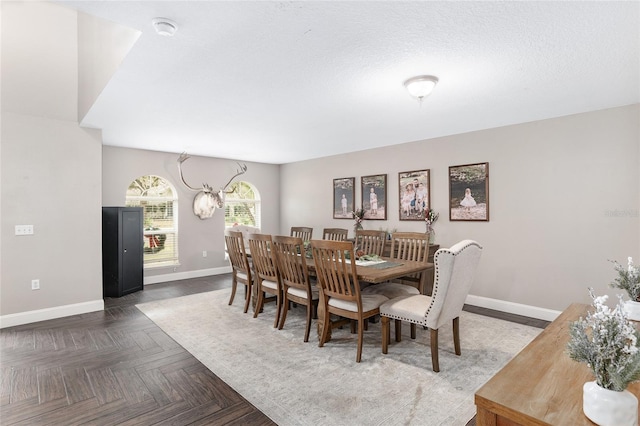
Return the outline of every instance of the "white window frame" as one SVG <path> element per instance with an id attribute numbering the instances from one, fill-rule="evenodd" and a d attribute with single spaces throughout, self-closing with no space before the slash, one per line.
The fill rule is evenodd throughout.
<path id="1" fill-rule="evenodd" d="M 127 190 L 126 201 L 126 206 L 143 207 L 144 227 L 144 269 L 163 267 L 170 267 L 179 265 L 178 228 L 178 199 L 176 190 L 169 180 L 161 176 L 153 175 L 140 176 L 136 181 L 147 177 L 156 178 L 161 181 L 164 187 L 168 188 L 171 192 L 171 196 L 147 195 L 129 195 L 129 190 Z M 157 222 L 152 222 L 158 217 L 150 217 L 144 204 L 155 205 L 161 205 L 167 203 L 171 203 L 172 216 L 171 226 L 164 226 L 157 229 L 150 229 L 156 227 Z M 167 248 L 172 247 L 171 252 L 153 251 L 161 242 L 163 246 L 168 239 L 170 242 Z"/>
<path id="2" fill-rule="evenodd" d="M 246 181 L 238 181 L 231 184 L 228 190 L 235 190 L 235 192 L 226 194 L 224 211 L 225 217 L 225 227 L 228 228 L 232 227 L 236 222 L 230 222 L 228 219 L 228 212 L 237 205 L 242 204 L 249 204 L 253 206 L 253 215 L 255 223 L 252 224 L 248 223 L 237 223 L 260 228 L 261 228 L 261 204 L 260 193 L 254 185 Z M 243 198 L 245 194 L 238 192 L 237 188 L 241 186 L 241 184 L 248 186 L 253 194 L 255 198 Z"/>

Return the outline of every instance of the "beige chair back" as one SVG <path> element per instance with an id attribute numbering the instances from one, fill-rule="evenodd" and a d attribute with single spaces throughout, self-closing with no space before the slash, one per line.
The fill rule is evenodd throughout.
<path id="1" fill-rule="evenodd" d="M 311 241 L 313 232 L 313 228 L 311 227 L 291 227 L 290 234 L 290 236 L 295 237 L 301 238 L 303 241 Z"/>
<path id="2" fill-rule="evenodd" d="M 478 243 L 472 240 L 463 240 L 448 249 L 440 249 L 434 254 L 435 272 L 435 281 L 430 305 L 425 316 L 426 321 L 425 325 L 430 328 L 437 329 L 444 324 L 449 322 L 460 315 L 465 301 L 475 277 L 478 264 L 481 256 L 482 248 Z"/>
<path id="3" fill-rule="evenodd" d="M 338 228 L 323 228 L 323 240 L 344 241 L 348 238 L 348 229 Z"/>
<path id="4" fill-rule="evenodd" d="M 383 255 L 385 246 L 387 233 L 385 231 L 365 230 L 356 230 L 355 246 L 357 250 L 362 250 L 366 254 L 375 254 L 381 256 Z"/>

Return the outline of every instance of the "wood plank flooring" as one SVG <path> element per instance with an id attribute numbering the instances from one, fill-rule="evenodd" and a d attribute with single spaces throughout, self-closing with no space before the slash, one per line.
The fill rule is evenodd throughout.
<path id="1" fill-rule="evenodd" d="M 148 285 L 144 290 L 121 298 L 105 298 L 105 311 L 85 314 L 9 328 L 0 330 L 0 421 L 1 425 L 157 425 L 274 425 L 272 421 L 210 371 L 138 310 L 134 304 L 231 287 L 230 274 Z M 548 322 L 507 315 L 493 311 L 466 307 L 475 312 L 544 328 Z M 475 418 L 468 425 L 475 425 Z"/>

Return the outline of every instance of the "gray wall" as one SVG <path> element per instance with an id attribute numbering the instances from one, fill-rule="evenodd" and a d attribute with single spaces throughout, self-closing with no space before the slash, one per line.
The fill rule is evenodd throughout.
<path id="1" fill-rule="evenodd" d="M 640 261 L 640 107 L 636 105 L 459 135 L 280 166 L 248 163 L 249 172 L 242 178 L 256 185 L 262 197 L 264 232 L 286 234 L 291 225 L 313 225 L 318 236 L 324 226 L 352 227 L 352 220 L 332 220 L 332 178 L 388 173 L 389 221 L 365 221 L 365 227 L 424 231 L 423 223 L 398 221 L 398 172 L 427 168 L 431 169 L 431 204 L 442 216 L 436 226 L 437 242 L 446 247 L 463 238 L 477 239 L 486 248 L 470 300 L 475 304 L 544 317 L 547 310 L 561 310 L 574 301 L 588 302 L 586 287 L 593 286 L 598 293 L 615 293 L 606 286 L 615 275 L 607 259 L 625 260 L 628 255 Z M 171 180 L 180 193 L 180 267 L 145 272 L 145 281 L 150 282 L 216 272 L 228 267 L 222 255 L 223 223 L 220 213 L 203 222 L 191 214 L 192 193 L 179 186 L 175 154 L 100 146 L 100 131 L 78 127 L 78 76 L 79 52 L 78 13 L 48 2 L 2 2 L 2 116 L 0 160 L 0 327 L 102 309 L 101 256 L 101 205 L 122 205 L 128 183 L 142 174 L 158 174 Z M 448 166 L 489 161 L 491 222 L 484 223 L 448 222 Z M 232 161 L 194 156 L 184 165 L 190 182 L 224 183 L 236 166 Z M 14 225 L 31 224 L 36 228 L 34 236 L 14 236 Z M 42 290 L 30 291 L 31 279 L 40 279 Z M 210 251 L 208 258 L 202 258 L 202 250 Z"/>
<path id="2" fill-rule="evenodd" d="M 224 210 L 217 210 L 211 219 L 202 220 L 193 214 L 192 205 L 195 193 L 187 189 L 180 180 L 177 165 L 178 154 L 104 146 L 103 151 L 102 179 L 103 185 L 102 205 L 124 205 L 128 186 L 136 178 L 143 175 L 157 175 L 168 179 L 177 191 L 179 199 L 178 222 L 180 266 L 174 267 L 147 268 L 144 273 L 146 283 L 208 275 L 228 271 L 228 263 L 224 255 Z M 280 166 L 248 162 L 246 173 L 235 179 L 251 183 L 259 192 L 262 204 L 261 229 L 269 234 L 279 232 Z M 207 182 L 213 189 L 222 186 L 235 174 L 238 167 L 237 163 L 231 160 L 194 156 L 184 162 L 182 167 L 185 179 L 193 188 Z M 201 256 L 204 250 L 208 252 L 206 257 Z"/>
<path id="3" fill-rule="evenodd" d="M 77 121 L 78 75 L 77 16 L 75 12 L 46 3 L 12 3 L 2 2 L 2 108 L 0 193 L 1 197 L 0 218 L 1 239 L 0 278 L 0 312 L 3 326 L 23 322 L 22 313 L 29 312 L 30 322 L 52 316 L 61 316 L 103 308 L 101 274 L 101 139 L 99 131 L 79 128 Z M 22 224 L 34 225 L 34 234 L 30 236 L 14 236 L 14 226 Z M 39 278 L 41 290 L 32 291 L 30 282 Z"/>
<path id="4" fill-rule="evenodd" d="M 431 169 L 431 204 L 441 217 L 435 226 L 437 244 L 449 246 L 462 239 L 469 238 L 479 241 L 485 248 L 470 303 L 541 317 L 549 317 L 543 310 L 562 310 L 573 302 L 590 302 L 586 288 L 592 285 L 598 294 L 615 294 L 607 285 L 615 277 L 609 258 L 625 263 L 630 255 L 640 263 L 640 134 L 639 105 L 630 106 L 393 146 L 333 157 L 283 165 L 281 173 L 281 231 L 293 225 L 314 226 L 314 235 L 319 235 L 323 227 L 352 227 L 353 220 L 332 220 L 332 179 L 356 176 L 356 202 L 360 205 L 360 176 L 388 173 L 388 221 L 364 221 L 364 229 L 383 228 L 424 232 L 424 223 L 398 221 L 398 172 Z M 449 222 L 448 217 L 448 166 L 489 162 L 490 180 L 490 222 Z M 531 311 L 528 305 L 545 309 Z"/>

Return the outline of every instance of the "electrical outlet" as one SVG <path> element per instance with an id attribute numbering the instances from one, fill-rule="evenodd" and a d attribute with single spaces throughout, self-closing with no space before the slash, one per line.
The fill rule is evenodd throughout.
<path id="1" fill-rule="evenodd" d="M 206 250 L 202 252 L 202 257 L 207 257 L 207 251 Z"/>
<path id="2" fill-rule="evenodd" d="M 33 235 L 34 233 L 34 229 L 33 225 L 15 225 L 15 235 Z"/>
<path id="3" fill-rule="evenodd" d="M 31 282 L 31 289 L 34 290 L 39 290 L 40 288 L 40 284 L 39 279 L 33 279 Z"/>

